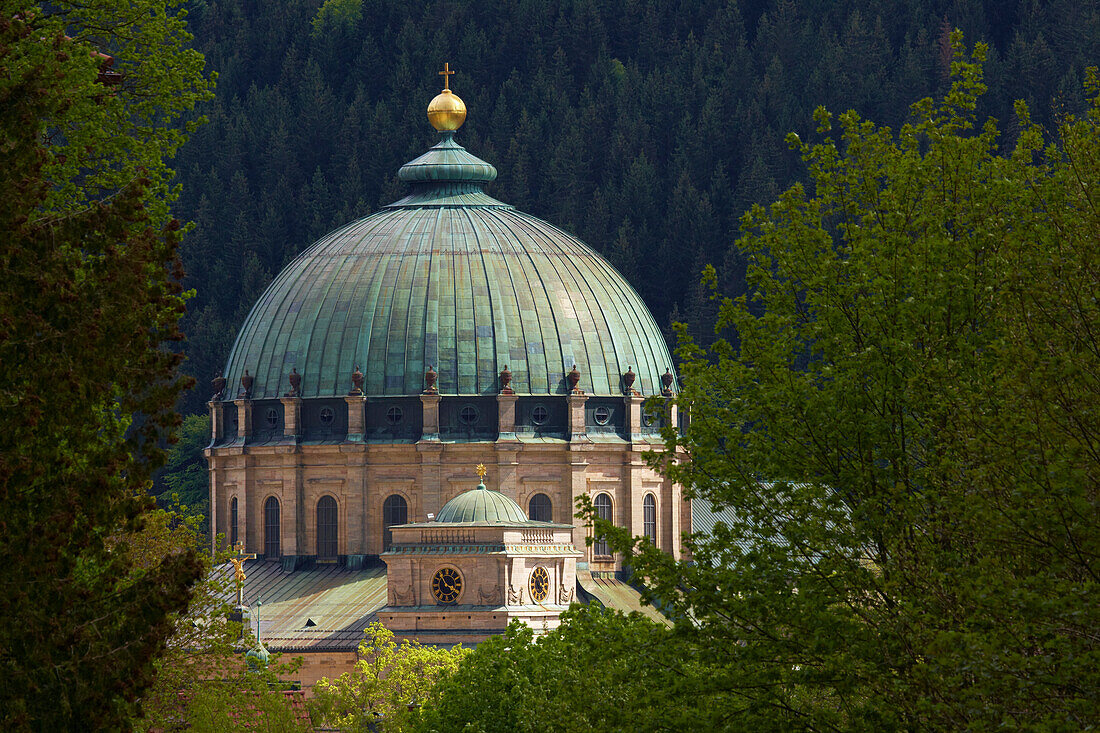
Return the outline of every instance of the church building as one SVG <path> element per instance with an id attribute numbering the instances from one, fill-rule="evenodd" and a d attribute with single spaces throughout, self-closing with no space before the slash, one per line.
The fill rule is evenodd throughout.
<path id="1" fill-rule="evenodd" d="M 604 258 L 573 236 L 490 196 L 484 188 L 497 177 L 496 168 L 466 151 L 454 138 L 466 118 L 466 106 L 450 89 L 445 66 L 443 90 L 427 108 L 440 141 L 398 171 L 409 192 L 398 201 L 326 235 L 291 262 L 264 292 L 242 326 L 211 400 L 212 440 L 208 449 L 212 535 L 258 556 L 247 563 L 246 603 L 262 600 L 261 636 L 268 648 L 316 657 L 320 675 L 340 674 L 368 622 L 379 619 L 396 633 L 432 643 L 477 642 L 519 617 L 538 629 L 552 627 L 573 598 L 631 607 L 631 590 L 618 576 L 623 566 L 602 541 L 586 545 L 591 529 L 573 516 L 578 497 L 589 496 L 600 514 L 680 558 L 680 535 L 691 530 L 690 506 L 676 486 L 645 464 L 644 452 L 662 448 L 660 428 L 679 419 L 671 403 L 653 415 L 642 408 L 646 396 L 672 396 L 676 384 L 665 339 L 641 298 Z"/>

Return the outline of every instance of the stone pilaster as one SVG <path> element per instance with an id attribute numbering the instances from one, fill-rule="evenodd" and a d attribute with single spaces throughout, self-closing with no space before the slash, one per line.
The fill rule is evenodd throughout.
<path id="1" fill-rule="evenodd" d="M 217 472 L 214 467 L 214 459 L 210 450 L 206 451 L 210 467 L 208 471 L 210 517 L 209 522 L 209 535 L 211 539 L 211 553 L 214 557 L 219 549 L 218 542 L 218 526 L 226 528 L 223 544 L 228 544 L 230 540 L 227 517 L 228 511 L 227 500 L 221 495 Z"/>
<path id="2" fill-rule="evenodd" d="M 238 429 L 237 438 L 246 439 L 251 436 L 252 430 L 252 412 L 253 404 L 251 399 L 238 399 L 233 402 L 237 406 Z"/>
<path id="3" fill-rule="evenodd" d="M 519 488 L 518 473 L 519 462 L 518 458 L 517 445 L 498 442 L 496 447 L 497 453 L 497 463 L 496 490 L 513 500 L 518 501 L 517 493 Z"/>
<path id="4" fill-rule="evenodd" d="M 348 416 L 348 429 L 347 440 L 352 441 L 362 441 L 365 431 L 365 397 L 362 395 L 349 395 L 344 398 L 347 404 Z"/>
<path id="5" fill-rule="evenodd" d="M 436 393 L 422 393 L 420 396 L 423 408 L 422 419 L 422 433 L 421 440 L 434 441 L 439 441 L 440 424 L 439 417 L 439 406 L 441 399 L 440 395 Z"/>
<path id="6" fill-rule="evenodd" d="M 302 400 L 298 397 L 282 397 L 281 402 L 284 407 L 284 436 L 289 437 L 299 436 L 301 428 L 301 420 Z"/>
<path id="7" fill-rule="evenodd" d="M 642 407 L 645 399 L 639 395 L 626 395 L 624 400 L 627 418 L 627 432 L 631 441 L 634 442 L 641 440 L 642 416 Z"/>
<path id="8" fill-rule="evenodd" d="M 585 404 L 587 400 L 587 395 L 575 392 L 567 395 L 568 409 L 568 418 L 569 436 L 570 440 L 587 440 L 587 435 L 585 413 Z"/>
<path id="9" fill-rule="evenodd" d="M 215 444 L 225 437 L 224 410 L 224 406 L 222 402 L 216 400 L 208 403 L 211 417 L 211 443 Z"/>
<path id="10" fill-rule="evenodd" d="M 502 393 L 497 395 L 498 407 L 498 440 L 515 440 L 516 406 L 518 398 L 515 394 L 510 394 Z"/>
<path id="11" fill-rule="evenodd" d="M 437 515 L 443 504 L 443 488 L 442 461 L 444 445 L 439 441 L 438 434 L 435 440 L 424 439 L 417 446 L 417 450 L 420 455 L 420 507 L 416 505 L 415 496 L 410 497 L 408 522 L 419 522 L 426 521 L 428 512 Z"/>
<path id="12" fill-rule="evenodd" d="M 576 503 L 579 497 L 588 493 L 587 471 L 589 463 L 583 450 L 585 446 L 570 446 L 570 448 L 579 448 L 579 452 L 571 453 L 570 460 L 568 479 L 571 490 L 571 508 L 569 514 L 575 511 Z M 572 535 L 574 547 L 585 548 L 585 540 L 589 530 L 587 526 L 579 524 L 575 520 Z M 588 553 L 588 549 L 584 549 L 585 557 Z"/>
<path id="13" fill-rule="evenodd" d="M 665 409 L 665 413 L 668 426 L 669 425 L 675 426 L 677 424 L 678 414 L 678 407 L 674 399 L 667 399 Z"/>

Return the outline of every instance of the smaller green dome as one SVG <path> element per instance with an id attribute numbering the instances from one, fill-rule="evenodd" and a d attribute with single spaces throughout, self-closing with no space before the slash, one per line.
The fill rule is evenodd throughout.
<path id="1" fill-rule="evenodd" d="M 250 669 L 263 668 L 267 666 L 271 655 L 261 642 L 257 642 L 257 646 L 250 650 L 245 655 L 246 661 Z"/>
<path id="2" fill-rule="evenodd" d="M 510 524 L 527 523 L 529 520 L 519 505 L 511 499 L 496 491 L 489 491 L 482 482 L 477 488 L 465 492 L 448 501 L 440 511 L 436 519 L 436 523 L 454 523 L 481 522 Z"/>

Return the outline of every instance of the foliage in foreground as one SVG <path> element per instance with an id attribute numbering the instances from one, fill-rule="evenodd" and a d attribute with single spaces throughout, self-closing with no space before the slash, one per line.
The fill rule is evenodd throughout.
<path id="1" fill-rule="evenodd" d="M 415 730 L 423 708 L 432 706 L 438 696 L 432 687 L 440 680 L 452 675 L 470 651 L 458 645 L 450 649 L 425 646 L 414 640 L 394 641 L 394 634 L 376 621 L 365 630 L 365 638 L 360 642 L 355 669 L 333 680 L 323 679 L 314 687 L 313 717 L 323 724 L 349 731 L 381 730 L 387 732 Z"/>
<path id="2" fill-rule="evenodd" d="M 296 663 L 281 664 L 275 654 L 266 668 L 248 668 L 243 653 L 257 644 L 251 628 L 229 619 L 234 588 L 233 574 L 216 571 L 210 555 L 202 552 L 203 576 L 192 590 L 188 611 L 171 616 L 172 632 L 163 654 L 155 660 L 155 681 L 141 697 L 141 717 L 132 721 L 138 731 L 220 731 L 246 728 L 253 731 L 298 731 L 302 726 L 280 691 L 285 687 L 278 676 L 295 672 Z M 135 568 L 152 566 L 168 555 L 193 551 L 207 544 L 203 536 L 204 518 L 185 506 L 173 505 L 167 509 L 157 509 L 147 514 L 142 530 L 130 538 L 129 549 Z M 224 551 L 216 559 L 221 562 L 231 553 Z"/>
<path id="3" fill-rule="evenodd" d="M 685 337 L 681 345 L 686 385 L 677 403 L 693 417 L 684 437 L 666 431 L 667 448 L 684 450 L 687 460 L 666 466 L 667 475 L 733 518 L 692 543 L 694 564 L 679 563 L 606 523 L 596 523 L 682 621 L 678 627 L 729 704 L 725 728 L 761 730 L 944 730 L 1010 728 L 1078 730 L 1094 724 L 1100 704 L 1100 521 L 1100 376 L 1100 301 L 1100 84 L 1093 70 L 1086 85 L 1093 100 L 1087 116 L 1064 120 L 1049 142 L 1018 104 L 1019 142 L 1008 157 L 999 156 L 994 122 L 974 129 L 982 47 L 968 63 L 955 39 L 954 87 L 939 106 L 927 99 L 913 106 L 913 122 L 894 134 L 850 113 L 840 116 L 841 138 L 810 145 L 791 139 L 809 168 L 813 192 L 794 186 L 767 210 L 756 206 L 745 216 L 739 246 L 749 259 L 750 297 L 721 300 L 717 328 L 734 330 L 741 349 L 719 340 L 706 354 Z M 833 118 L 819 110 L 819 132 L 829 135 Z"/>
<path id="4" fill-rule="evenodd" d="M 151 504 L 145 493 L 152 472 L 164 459 L 161 447 L 179 420 L 171 409 L 186 383 L 178 374 L 179 358 L 165 347 L 181 337 L 176 325 L 184 309 L 177 252 L 180 225 L 168 215 L 167 171 L 163 162 L 184 137 L 166 126 L 202 96 L 201 56 L 182 48 L 187 39 L 176 6 L 159 0 L 100 0 L 36 4 L 4 0 L 0 5 L 0 315 L 0 577 L 0 612 L 7 621 L 0 635 L 0 726 L 5 730 L 127 729 L 138 697 L 152 679 L 154 658 L 163 650 L 174 616 L 187 606 L 189 585 L 202 569 L 195 550 L 171 553 L 143 566 L 133 564 L 126 536 L 138 530 Z M 103 83 L 100 50 L 115 55 L 122 83 Z"/>
<path id="5" fill-rule="evenodd" d="M 209 414 L 184 416 L 177 443 L 168 450 L 165 465 L 154 486 L 154 490 L 162 506 L 169 504 L 174 496 L 193 513 L 209 516 L 209 479 L 207 466 L 203 451 L 210 441 L 211 430 Z M 200 528 L 200 533 L 208 533 L 208 527 Z"/>
<path id="6" fill-rule="evenodd" d="M 417 731 L 468 731 L 472 733 L 536 733 L 544 731 L 629 731 L 716 730 L 722 723 L 721 699 L 713 696 L 697 663 L 698 653 L 679 634 L 638 614 L 625 615 L 596 606 L 576 604 L 562 616 L 562 626 L 535 640 L 531 627 L 514 621 L 504 634 L 481 643 L 461 664 L 456 672 L 439 682 L 436 706 L 426 709 Z"/>

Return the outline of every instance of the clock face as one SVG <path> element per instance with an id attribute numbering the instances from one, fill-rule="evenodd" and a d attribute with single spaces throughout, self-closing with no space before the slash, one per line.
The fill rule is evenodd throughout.
<path id="1" fill-rule="evenodd" d="M 549 589 L 549 577 L 547 571 L 544 567 L 537 567 L 531 574 L 529 582 L 529 590 L 532 600 L 538 603 L 542 603 L 547 597 Z"/>
<path id="2" fill-rule="evenodd" d="M 433 595 L 440 604 L 453 604 L 457 602 L 463 587 L 462 579 L 458 572 L 452 568 L 445 567 L 438 570 L 432 578 L 431 589 Z"/>

